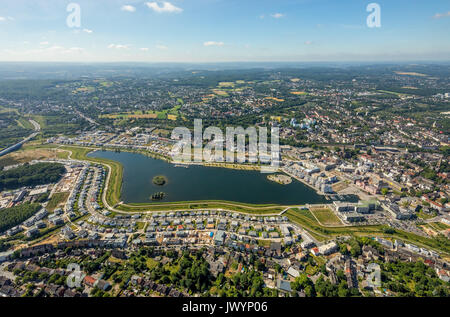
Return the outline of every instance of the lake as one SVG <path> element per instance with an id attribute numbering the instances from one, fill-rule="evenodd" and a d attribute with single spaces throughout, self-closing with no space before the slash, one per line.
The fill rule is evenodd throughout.
<path id="1" fill-rule="evenodd" d="M 173 164 L 137 153 L 104 151 L 97 151 L 88 154 L 89 157 L 113 160 L 121 163 L 123 167 L 123 180 L 121 198 L 125 203 L 146 203 L 153 202 L 149 196 L 157 192 L 164 192 L 167 196 L 160 202 L 194 201 L 199 200 L 224 200 L 236 202 L 259 204 L 279 204 L 330 203 L 325 197 L 316 193 L 313 189 L 294 179 L 289 185 L 283 185 L 267 180 L 267 174 L 263 174 L 258 171 L 235 170 L 222 168 L 201 166 L 177 167 Z M 153 185 L 152 178 L 158 175 L 164 175 L 168 181 L 164 186 Z"/>

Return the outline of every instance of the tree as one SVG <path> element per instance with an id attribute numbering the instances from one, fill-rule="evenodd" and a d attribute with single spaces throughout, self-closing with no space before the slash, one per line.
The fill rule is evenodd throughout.
<path id="1" fill-rule="evenodd" d="M 345 255 L 349 254 L 348 247 L 347 249 L 347 244 L 343 243 L 339 244 L 339 250 L 341 254 Z"/>

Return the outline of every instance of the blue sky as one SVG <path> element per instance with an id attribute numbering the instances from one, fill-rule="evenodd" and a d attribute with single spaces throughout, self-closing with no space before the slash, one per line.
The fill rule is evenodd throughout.
<path id="1" fill-rule="evenodd" d="M 170 0 L 166 1 L 110 0 L 2 0 L 0 8 L 0 61 L 75 61 L 204 62 L 251 61 L 391 61 L 450 60 L 450 1 L 446 0 L 278 0 Z M 368 28 L 366 21 L 368 14 L 365 7 L 372 2 L 378 3 L 381 8 L 381 28 Z M 79 4 L 81 11 L 81 27 L 70 28 L 65 21 L 70 13 L 65 10 L 71 2 Z"/>

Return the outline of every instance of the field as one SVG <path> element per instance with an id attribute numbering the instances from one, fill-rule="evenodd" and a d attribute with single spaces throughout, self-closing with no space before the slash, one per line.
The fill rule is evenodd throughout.
<path id="1" fill-rule="evenodd" d="M 33 160 L 41 160 L 53 158 L 64 158 L 64 152 L 55 149 L 45 148 L 38 148 L 27 146 L 22 149 L 18 151 L 10 153 L 0 158 L 0 167 L 17 164 L 25 163 L 30 162 Z"/>
<path id="2" fill-rule="evenodd" d="M 267 97 L 263 99 L 275 101 L 278 102 L 284 102 L 284 99 L 277 98 L 273 97 Z"/>
<path id="3" fill-rule="evenodd" d="M 417 212 L 417 216 L 420 218 L 425 220 L 433 218 L 437 215 L 433 214 L 428 214 L 422 211 L 421 210 L 418 214 Z"/>
<path id="4" fill-rule="evenodd" d="M 13 112 L 17 114 L 19 114 L 17 109 L 12 108 L 8 108 L 1 106 L 0 107 L 0 113 L 8 113 Z"/>
<path id="5" fill-rule="evenodd" d="M 94 92 L 95 90 L 95 88 L 91 86 L 86 86 L 88 87 L 82 87 L 78 88 L 71 92 L 74 94 L 81 93 Z"/>
<path id="6" fill-rule="evenodd" d="M 292 91 L 291 94 L 296 95 L 305 95 L 308 93 L 301 91 Z"/>
<path id="7" fill-rule="evenodd" d="M 396 74 L 401 75 L 414 76 L 425 77 L 428 75 L 424 74 L 415 72 L 405 72 L 395 71 Z"/>
<path id="8" fill-rule="evenodd" d="M 64 204 L 67 200 L 69 196 L 69 192 L 63 192 L 59 193 L 55 193 L 51 198 L 46 207 L 47 210 L 51 212 L 58 208 L 62 208 Z"/>
<path id="9" fill-rule="evenodd" d="M 229 87 L 234 88 L 235 84 L 234 82 L 220 82 L 219 85 L 219 87 Z"/>
<path id="10" fill-rule="evenodd" d="M 439 222 L 434 222 L 426 224 L 433 229 L 437 231 L 442 231 L 450 228 L 450 226 L 447 225 L 443 223 Z"/>
<path id="11" fill-rule="evenodd" d="M 408 94 L 401 93 L 389 91 L 383 90 L 379 90 L 377 91 L 383 93 L 387 94 L 396 95 L 396 96 L 401 97 L 408 96 Z"/>
<path id="12" fill-rule="evenodd" d="M 214 93 L 215 94 L 219 96 L 227 97 L 229 96 L 227 92 L 223 90 L 215 89 L 212 90 Z"/>
<path id="13" fill-rule="evenodd" d="M 332 186 L 333 191 L 338 192 L 339 192 L 349 187 L 349 186 L 345 181 L 341 181 L 337 183 Z"/>
<path id="14" fill-rule="evenodd" d="M 322 225 L 328 226 L 338 226 L 343 224 L 340 220 L 330 209 L 326 208 L 320 208 L 322 209 L 316 208 L 311 208 L 310 210 L 312 214 L 314 214 L 318 220 Z"/>
<path id="15" fill-rule="evenodd" d="M 100 116 L 100 118 L 115 119 L 154 119 L 165 120 L 163 119 L 175 120 L 178 118 L 179 114 L 180 105 L 173 108 L 160 111 L 142 111 L 140 110 L 132 112 L 128 112 L 108 114 Z"/>
<path id="16" fill-rule="evenodd" d="M 25 129 L 32 130 L 34 130 L 34 126 L 26 119 L 22 117 L 20 117 L 17 121 L 18 125 Z"/>

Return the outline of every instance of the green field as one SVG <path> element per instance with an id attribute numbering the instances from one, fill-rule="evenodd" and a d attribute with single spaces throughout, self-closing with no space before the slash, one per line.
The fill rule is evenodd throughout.
<path id="1" fill-rule="evenodd" d="M 52 212 L 53 211 L 62 203 L 63 203 L 67 200 L 69 196 L 69 192 L 64 192 L 60 193 L 55 193 L 51 198 L 46 207 L 47 210 Z"/>
<path id="2" fill-rule="evenodd" d="M 163 120 L 167 119 L 172 120 L 179 117 L 179 110 L 181 107 L 181 105 L 178 105 L 170 109 L 167 109 L 159 111 L 151 111 L 153 110 L 145 111 L 139 110 L 131 112 L 114 113 L 102 115 L 101 114 L 100 118 L 115 119 L 154 119 Z M 183 100 L 179 98 L 178 102 L 182 104 Z"/>
<path id="3" fill-rule="evenodd" d="M 319 221 L 322 224 L 326 226 L 328 225 L 333 226 L 337 226 L 342 225 L 342 223 L 338 217 L 328 208 L 323 208 L 319 209 L 310 209 L 311 213 L 313 213 Z"/>
<path id="4" fill-rule="evenodd" d="M 442 231 L 450 228 L 450 226 L 447 225 L 440 222 L 431 222 L 433 223 L 428 223 L 428 226 L 435 230 L 440 231 Z"/>

